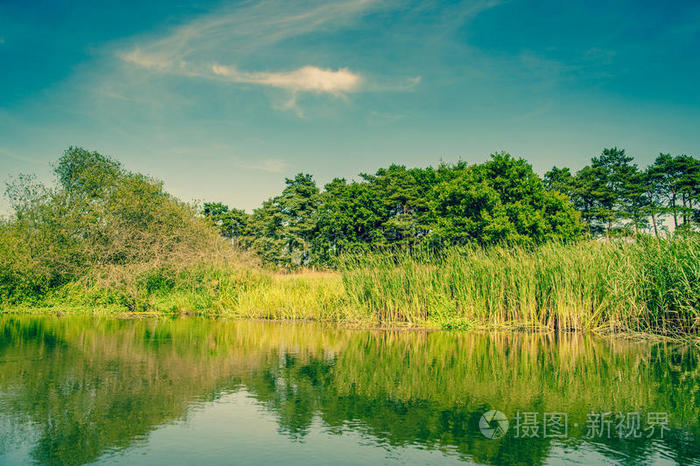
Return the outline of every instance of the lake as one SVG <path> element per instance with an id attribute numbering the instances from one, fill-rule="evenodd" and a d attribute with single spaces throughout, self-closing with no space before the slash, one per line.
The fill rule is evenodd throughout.
<path id="1" fill-rule="evenodd" d="M 168 319 L 122 319 L 83 316 L 45 317 L 7 315 L 0 317 L 0 464 L 280 464 L 357 464 L 406 463 L 555 464 L 567 462 L 621 464 L 700 464 L 700 351 L 692 345 L 664 342 L 644 342 L 578 335 L 347 330 L 315 324 L 186 318 Z"/>

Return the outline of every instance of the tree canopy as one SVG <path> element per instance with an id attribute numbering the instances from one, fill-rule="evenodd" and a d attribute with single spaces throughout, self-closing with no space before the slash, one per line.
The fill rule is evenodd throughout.
<path id="1" fill-rule="evenodd" d="M 361 174 L 357 182 L 336 178 L 320 191 L 309 174 L 299 174 L 293 179 L 287 179 L 282 194 L 269 200 L 243 220 L 239 212 L 217 204 L 206 203 L 203 212 L 226 236 L 255 251 L 266 261 L 285 266 L 330 264 L 339 254 L 353 251 L 381 248 L 426 246 L 435 248 L 473 242 L 481 244 L 505 243 L 536 244 L 551 240 L 571 240 L 581 237 L 584 231 L 579 214 L 571 204 L 566 194 L 551 190 L 526 161 L 504 153 L 497 153 L 487 163 L 471 165 L 461 162 L 452 165 L 442 164 L 438 167 L 416 168 L 394 165 L 377 170 L 375 174 Z M 246 225 L 231 236 L 230 224 L 233 216 L 237 218 L 236 225 Z M 221 211 L 227 219 L 223 222 Z"/>
<path id="2" fill-rule="evenodd" d="M 568 194 L 591 234 L 626 233 L 632 231 L 636 234 L 643 230 L 650 230 L 658 237 L 663 224 L 664 217 L 671 216 L 673 230 L 690 230 L 700 222 L 700 160 L 687 155 L 660 154 L 653 163 L 645 169 L 640 169 L 623 149 L 613 148 L 603 150 L 600 156 L 592 158 L 592 162 L 573 175 L 568 170 L 555 167 L 544 175 L 548 189 Z"/>
<path id="3" fill-rule="evenodd" d="M 330 264 L 340 254 L 367 249 L 424 247 L 437 248 L 464 243 L 533 245 L 552 240 L 565 241 L 579 239 L 586 235 L 638 234 L 646 230 L 659 236 L 665 218 L 672 218 L 674 230 L 690 230 L 700 222 L 700 161 L 692 156 L 661 154 L 647 169 L 641 169 L 624 149 L 614 147 L 605 149 L 575 174 L 567 167 L 554 167 L 540 178 L 526 161 L 506 153 L 496 153 L 485 163 L 470 165 L 464 162 L 424 168 L 410 168 L 395 164 L 371 174 L 362 173 L 355 182 L 336 178 L 319 190 L 311 175 L 301 174 L 286 180 L 282 194 L 267 201 L 251 214 L 216 203 L 206 203 L 203 212 L 220 230 L 224 236 L 257 253 L 264 261 L 287 267 Z"/>

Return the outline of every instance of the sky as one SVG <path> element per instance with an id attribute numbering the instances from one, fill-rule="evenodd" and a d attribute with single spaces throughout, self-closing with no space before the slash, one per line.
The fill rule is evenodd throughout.
<path id="1" fill-rule="evenodd" d="M 335 177 L 350 178 L 395 163 L 416 167 L 463 160 L 472 163 L 485 161 L 492 152 L 505 151 L 528 160 L 541 175 L 553 165 L 580 169 L 605 147 L 623 147 L 644 167 L 661 152 L 699 154 L 700 143 L 700 2 L 627 0 L 613 2 L 492 0 L 444 1 L 425 0 L 251 1 L 240 2 L 165 0 L 137 1 L 0 1 L 0 184 L 21 173 L 35 173 L 42 181 L 51 181 L 51 164 L 71 145 L 109 154 L 130 169 L 164 180 L 166 189 L 185 201 L 218 201 L 249 211 L 282 190 L 284 179 L 300 172 L 311 173 L 321 186 Z M 6 199 L 0 200 L 0 213 L 10 212 Z"/>

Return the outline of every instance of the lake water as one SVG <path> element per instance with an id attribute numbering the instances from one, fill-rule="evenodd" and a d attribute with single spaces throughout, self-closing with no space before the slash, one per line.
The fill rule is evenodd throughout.
<path id="1" fill-rule="evenodd" d="M 503 464 L 617 463 L 630 464 L 700 464 L 700 352 L 691 345 L 639 342 L 571 335 L 344 330 L 312 324 L 212 320 L 199 318 L 123 320 L 109 318 L 0 316 L 0 465 L 27 464 L 306 464 L 458 463 Z"/>

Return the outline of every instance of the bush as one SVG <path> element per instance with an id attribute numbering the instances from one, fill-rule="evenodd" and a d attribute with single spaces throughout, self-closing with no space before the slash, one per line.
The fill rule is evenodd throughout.
<path id="1" fill-rule="evenodd" d="M 36 183 L 32 177 L 22 176 L 8 186 L 7 194 L 15 210 L 14 216 L 0 225 L 0 298 L 4 303 L 39 299 L 49 292 L 87 275 L 93 270 L 136 264 L 147 264 L 155 270 L 146 279 L 148 289 L 164 289 L 173 284 L 158 274 L 164 268 L 175 268 L 221 257 L 232 257 L 233 249 L 197 212 L 194 207 L 181 202 L 164 191 L 161 183 L 144 176 L 126 171 L 119 163 L 103 155 L 78 148 L 69 148 L 59 160 L 55 169 L 57 183 L 55 187 L 47 187 Z"/>

